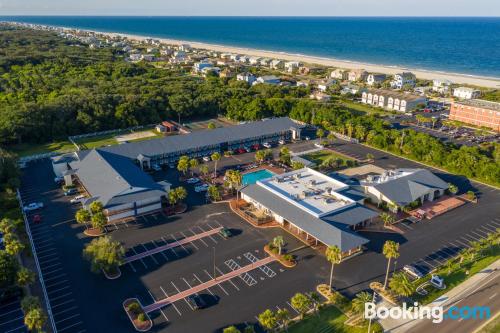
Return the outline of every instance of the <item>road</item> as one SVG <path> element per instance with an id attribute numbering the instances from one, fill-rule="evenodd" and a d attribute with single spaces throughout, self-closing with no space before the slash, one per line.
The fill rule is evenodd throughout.
<path id="1" fill-rule="evenodd" d="M 477 286 L 470 290 L 468 289 L 461 294 L 457 296 L 457 301 L 444 307 L 446 311 L 450 306 L 456 306 L 460 307 L 467 306 L 471 307 L 478 306 L 489 306 L 492 318 L 500 309 L 500 271 L 494 271 Z M 461 319 L 455 320 L 449 319 L 445 319 L 442 323 L 434 324 L 430 320 L 426 320 L 412 329 L 411 332 L 418 333 L 436 332 L 443 333 L 464 333 L 473 332 L 489 319 Z"/>

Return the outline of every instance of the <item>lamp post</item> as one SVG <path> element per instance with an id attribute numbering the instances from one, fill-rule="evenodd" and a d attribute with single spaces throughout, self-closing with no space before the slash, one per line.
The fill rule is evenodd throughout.
<path id="1" fill-rule="evenodd" d="M 213 247 L 213 268 L 214 280 L 216 280 L 217 276 L 216 277 L 216 272 L 215 257 L 215 247 Z"/>

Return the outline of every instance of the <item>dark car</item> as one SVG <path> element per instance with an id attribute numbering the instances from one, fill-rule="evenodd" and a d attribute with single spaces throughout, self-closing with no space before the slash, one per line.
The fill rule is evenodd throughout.
<path id="1" fill-rule="evenodd" d="M 23 296 L 23 291 L 21 288 L 17 287 L 10 287 L 0 291 L 0 304 L 4 304 L 13 302 L 14 300 L 19 299 Z"/>
<path id="2" fill-rule="evenodd" d="M 32 220 L 34 224 L 40 223 L 41 221 L 41 215 L 37 214 L 33 216 L 33 220 Z"/>
<path id="3" fill-rule="evenodd" d="M 419 279 L 423 277 L 424 275 L 425 274 L 418 269 L 418 268 L 413 265 L 405 265 L 403 268 L 404 271 L 408 274 L 414 278 Z"/>
<path id="4" fill-rule="evenodd" d="M 205 308 L 207 304 L 206 303 L 199 295 L 194 294 L 187 297 L 186 298 L 187 301 L 191 306 L 194 310 L 197 310 Z"/>
<path id="5" fill-rule="evenodd" d="M 77 194 L 78 192 L 79 191 L 75 188 L 71 188 L 67 190 L 64 193 L 65 196 L 74 195 L 72 194 Z"/>

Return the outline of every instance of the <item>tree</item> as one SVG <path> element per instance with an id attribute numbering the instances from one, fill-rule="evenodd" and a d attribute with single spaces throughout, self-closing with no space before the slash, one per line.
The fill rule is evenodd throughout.
<path id="1" fill-rule="evenodd" d="M 273 245 L 278 248 L 278 252 L 280 256 L 281 255 L 282 249 L 283 244 L 284 246 L 284 240 L 282 236 L 277 236 L 273 238 Z"/>
<path id="2" fill-rule="evenodd" d="M 192 176 L 194 175 L 194 169 L 195 169 L 199 166 L 199 162 L 196 158 L 192 158 L 194 159 L 189 160 L 189 166 Z"/>
<path id="3" fill-rule="evenodd" d="M 329 284 L 330 289 L 332 289 L 333 273 L 333 269 L 335 264 L 339 264 L 341 261 L 342 257 L 340 248 L 336 246 L 330 246 L 326 249 L 325 254 L 326 258 L 331 264 L 331 266 Z"/>
<path id="4" fill-rule="evenodd" d="M 41 307 L 40 302 L 38 297 L 32 296 L 25 296 L 21 301 L 21 308 L 24 313 L 26 313 L 33 309 Z"/>
<path id="5" fill-rule="evenodd" d="M 207 128 L 211 130 L 216 128 L 216 125 L 212 122 L 208 123 L 208 124 Z"/>
<path id="6" fill-rule="evenodd" d="M 9 286 L 13 284 L 15 280 L 17 271 L 19 266 L 17 261 L 15 257 L 5 251 L 0 251 L 0 288 L 4 288 Z"/>
<path id="7" fill-rule="evenodd" d="M 230 326 L 228 327 L 223 329 L 223 333 L 241 333 L 240 329 L 239 331 L 235 326 Z"/>
<path id="8" fill-rule="evenodd" d="M 10 233 L 5 235 L 4 234 L 5 251 L 9 254 L 14 256 L 20 253 L 25 247 L 25 246 L 19 239 L 17 235 L 13 233 Z"/>
<path id="9" fill-rule="evenodd" d="M 99 201 L 93 201 L 90 205 L 89 207 L 90 211 L 93 215 L 99 213 L 103 211 L 103 204 Z"/>
<path id="10" fill-rule="evenodd" d="M 268 150 L 260 150 L 255 153 L 255 158 L 257 162 L 261 163 L 266 160 L 272 158 L 273 154 L 271 150 L 267 149 Z"/>
<path id="11" fill-rule="evenodd" d="M 43 327 L 47 321 L 47 317 L 41 307 L 37 307 L 39 308 L 34 308 L 25 314 L 24 321 L 25 324 L 30 331 L 34 331 L 35 330 L 39 332 L 42 331 Z"/>
<path id="12" fill-rule="evenodd" d="M 365 308 L 365 304 L 372 301 L 372 295 L 371 295 L 367 292 L 361 292 L 355 295 L 357 296 L 352 300 L 351 304 L 351 308 L 354 313 L 359 314 L 359 315 L 364 313 Z"/>
<path id="13" fill-rule="evenodd" d="M 282 327 L 287 331 L 288 326 L 290 319 L 290 314 L 288 310 L 286 309 L 278 309 L 278 310 L 276 313 L 276 319 L 280 326 Z"/>
<path id="14" fill-rule="evenodd" d="M 319 128 L 318 129 L 316 132 L 316 136 L 320 138 L 320 140 L 324 137 L 325 133 L 323 129 Z"/>
<path id="15" fill-rule="evenodd" d="M 120 242 L 114 241 L 108 236 L 104 236 L 92 240 L 89 244 L 86 245 L 83 251 L 83 255 L 86 260 L 90 261 L 91 265 L 91 270 L 96 273 L 102 270 L 109 272 L 115 270 L 123 263 L 123 259 L 125 254 L 125 250 Z"/>
<path id="16" fill-rule="evenodd" d="M 370 161 L 373 161 L 374 157 L 374 155 L 370 153 L 367 153 L 366 155 L 366 159 Z"/>
<path id="17" fill-rule="evenodd" d="M 448 190 L 451 194 L 456 195 L 454 194 L 458 193 L 458 187 L 455 185 L 451 183 L 447 184 L 449 185 Z"/>
<path id="18" fill-rule="evenodd" d="M 177 170 L 181 172 L 185 175 L 189 168 L 189 160 L 186 156 L 186 158 L 183 158 L 179 159 L 177 167 Z"/>
<path id="19" fill-rule="evenodd" d="M 280 150 L 279 155 L 279 159 L 281 163 L 288 165 L 290 165 L 291 161 L 291 155 L 289 150 L 288 147 L 282 147 Z"/>
<path id="20" fill-rule="evenodd" d="M 16 282 L 18 286 L 23 287 L 27 286 L 31 284 L 35 281 L 35 273 L 27 268 L 23 267 L 18 270 Z"/>
<path id="21" fill-rule="evenodd" d="M 277 321 L 276 314 L 272 311 L 270 309 L 266 309 L 265 311 L 260 314 L 259 313 L 258 319 L 259 323 L 266 329 L 268 330 L 272 330 L 276 327 L 277 323 Z"/>
<path id="22" fill-rule="evenodd" d="M 248 325 L 244 328 L 243 333 L 255 333 L 255 330 L 253 326 L 252 325 Z"/>
<path id="23" fill-rule="evenodd" d="M 391 290 L 392 290 L 398 295 L 407 297 L 413 294 L 414 290 L 412 282 L 409 279 L 407 275 L 403 272 L 394 273 L 389 283 L 389 286 Z"/>
<path id="24" fill-rule="evenodd" d="M 209 171 L 208 166 L 206 164 L 202 164 L 199 168 L 200 173 L 205 177 L 208 175 Z"/>
<path id="25" fill-rule="evenodd" d="M 221 194 L 219 189 L 218 186 L 214 185 L 210 185 L 207 190 L 208 195 L 211 200 L 213 201 L 217 201 L 221 200 Z"/>
<path id="26" fill-rule="evenodd" d="M 383 252 L 384 256 L 388 259 L 386 274 L 384 282 L 383 289 L 385 290 L 387 283 L 389 274 L 390 266 L 391 259 L 395 259 L 399 257 L 399 243 L 395 242 L 391 240 L 387 240 L 384 244 L 383 248 Z"/>
<path id="27" fill-rule="evenodd" d="M 327 136 L 328 141 L 329 139 L 330 144 L 332 144 L 332 143 L 336 138 L 334 133 L 332 132 L 330 132 Z"/>
<path id="28" fill-rule="evenodd" d="M 304 168 L 304 164 L 300 162 L 296 161 L 292 161 L 292 165 L 291 165 L 293 170 L 298 170 Z"/>
<path id="29" fill-rule="evenodd" d="M 384 222 L 384 226 L 387 226 L 394 223 L 395 222 L 395 218 L 394 215 L 384 212 L 383 212 L 379 215 L 383 222 Z"/>
<path id="30" fill-rule="evenodd" d="M 102 231 L 104 227 L 107 223 L 107 219 L 104 213 L 101 211 L 102 212 L 98 212 L 92 215 L 91 220 L 91 224 L 93 228 L 98 229 Z"/>
<path id="31" fill-rule="evenodd" d="M 15 232 L 16 228 L 16 224 L 14 220 L 7 218 L 5 218 L 0 221 L 0 233 L 5 234 L 3 235 L 9 234 Z"/>
<path id="32" fill-rule="evenodd" d="M 214 152 L 211 156 L 211 160 L 214 161 L 214 175 L 216 178 L 217 174 L 217 166 L 218 162 L 221 158 L 221 157 L 220 153 L 216 152 Z"/>
<path id="33" fill-rule="evenodd" d="M 301 293 L 296 293 L 291 299 L 291 306 L 299 313 L 302 319 L 304 315 L 310 308 L 311 304 L 311 300 L 305 295 Z"/>
<path id="34" fill-rule="evenodd" d="M 319 308 L 321 304 L 321 299 L 319 295 L 316 292 L 312 292 L 308 295 L 312 303 L 313 307 L 313 311 L 319 315 Z"/>
<path id="35" fill-rule="evenodd" d="M 177 195 L 177 191 L 175 189 L 171 189 L 168 193 L 168 200 L 170 204 L 170 205 L 174 206 L 178 203 L 179 199 Z"/>
<path id="36" fill-rule="evenodd" d="M 239 170 L 231 170 L 231 169 L 226 171 L 225 176 L 225 181 L 229 190 L 233 191 L 242 185 L 242 176 Z"/>
<path id="37" fill-rule="evenodd" d="M 75 215 L 75 218 L 78 224 L 84 224 L 89 222 L 91 218 L 91 215 L 89 211 L 85 209 L 82 208 L 77 211 Z"/>
<path id="38" fill-rule="evenodd" d="M 187 198 L 187 191 L 184 187 L 180 186 L 175 189 L 178 201 L 182 202 L 183 200 Z"/>

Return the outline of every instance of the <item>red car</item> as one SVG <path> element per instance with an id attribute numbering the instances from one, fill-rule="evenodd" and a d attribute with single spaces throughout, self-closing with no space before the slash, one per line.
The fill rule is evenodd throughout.
<path id="1" fill-rule="evenodd" d="M 41 216 L 38 214 L 37 214 L 33 216 L 33 223 L 37 224 L 41 222 Z"/>
<path id="2" fill-rule="evenodd" d="M 254 146 L 253 144 L 251 148 L 254 150 L 259 150 L 260 148 L 260 144 L 255 144 Z"/>

